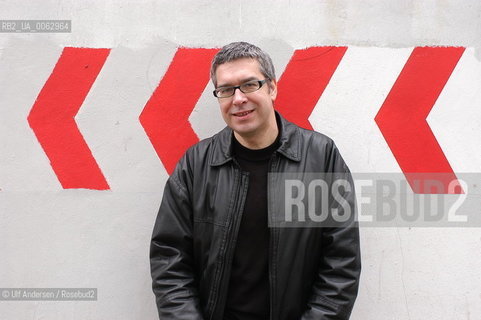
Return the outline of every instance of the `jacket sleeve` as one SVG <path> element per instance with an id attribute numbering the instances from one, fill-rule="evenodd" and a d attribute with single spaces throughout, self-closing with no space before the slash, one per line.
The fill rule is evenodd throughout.
<path id="1" fill-rule="evenodd" d="M 361 268 L 361 261 L 358 223 L 356 217 L 355 194 L 353 180 L 348 168 L 344 162 L 335 145 L 333 143 L 328 164 L 327 172 L 335 172 L 334 177 L 346 180 L 350 186 L 349 190 L 342 188 L 340 193 L 346 201 L 343 207 L 339 202 L 333 201 L 331 208 L 337 210 L 340 216 L 350 210 L 349 220 L 337 222 L 322 229 L 322 253 L 320 257 L 320 265 L 316 280 L 312 287 L 312 292 L 306 310 L 302 316 L 301 320 L 338 320 L 349 319 L 357 295 Z"/>
<path id="2" fill-rule="evenodd" d="M 182 170 L 184 158 L 178 164 L 176 169 L 168 180 L 164 189 L 163 197 L 153 231 L 150 249 L 151 274 L 153 282 L 153 291 L 156 297 L 156 302 L 160 319 L 179 319 L 198 320 L 202 319 L 202 314 L 200 309 L 198 291 L 194 275 L 193 258 L 192 225 L 192 208 L 187 185 L 183 178 Z"/>

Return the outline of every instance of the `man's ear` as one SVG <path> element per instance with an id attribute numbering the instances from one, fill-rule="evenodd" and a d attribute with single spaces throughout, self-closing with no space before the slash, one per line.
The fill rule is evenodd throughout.
<path id="1" fill-rule="evenodd" d="M 277 96 L 277 81 L 274 79 L 273 79 L 268 82 L 270 94 L 272 101 L 276 101 L 275 100 Z"/>

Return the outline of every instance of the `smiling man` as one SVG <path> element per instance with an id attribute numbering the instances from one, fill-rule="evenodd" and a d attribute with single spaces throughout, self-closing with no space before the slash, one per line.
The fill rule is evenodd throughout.
<path id="1" fill-rule="evenodd" d="M 187 151 L 168 180 L 153 232 L 150 255 L 153 284 L 160 319 L 262 320 L 323 319 L 348 319 L 356 299 L 361 265 L 357 223 L 352 215 L 336 225 L 304 226 L 293 228 L 280 228 L 269 225 L 284 200 L 274 194 L 278 183 L 268 174 L 283 173 L 342 173 L 350 177 L 349 170 L 332 140 L 319 133 L 303 129 L 285 119 L 273 109 L 278 89 L 273 65 L 269 56 L 257 46 L 243 42 L 235 42 L 223 47 L 212 60 L 211 78 L 215 87 L 214 93 L 227 127 L 212 137 L 199 142 Z M 343 192 L 344 206 L 335 207 L 337 211 L 354 212 L 354 190 L 348 188 Z"/>
<path id="2" fill-rule="evenodd" d="M 225 122 L 231 128 L 236 139 L 241 145 L 251 149 L 260 149 L 268 146 L 273 143 L 278 135 L 278 130 L 273 105 L 277 92 L 276 80 L 271 74 L 272 79 L 265 75 L 260 70 L 260 66 L 257 60 L 250 58 L 241 58 L 218 65 L 212 76 L 214 84 L 217 88 L 213 94 L 219 98 L 220 109 Z M 239 90 L 235 90 L 238 83 L 239 85 Z"/>

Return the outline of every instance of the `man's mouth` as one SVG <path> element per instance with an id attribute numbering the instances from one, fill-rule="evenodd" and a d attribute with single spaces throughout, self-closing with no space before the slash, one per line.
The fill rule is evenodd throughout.
<path id="1" fill-rule="evenodd" d="M 249 110 L 247 111 L 240 112 L 234 113 L 233 114 L 234 116 L 239 117 L 243 117 L 253 112 L 253 110 Z"/>

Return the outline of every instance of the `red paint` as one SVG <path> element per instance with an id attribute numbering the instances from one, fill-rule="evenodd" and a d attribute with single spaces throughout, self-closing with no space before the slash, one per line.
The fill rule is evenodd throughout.
<path id="1" fill-rule="evenodd" d="M 463 53 L 465 48 L 459 47 L 417 47 L 413 51 L 390 92 L 375 118 L 377 124 L 397 161 L 415 193 L 448 193 L 448 185 L 453 180 L 458 186 L 454 193 L 459 193 L 463 192 L 451 167 L 429 126 L 426 119 Z M 442 182 L 443 189 L 429 190 L 424 182 L 429 180 L 437 180 Z M 421 173 L 429 173 L 430 175 L 419 178 Z"/>
<path id="2" fill-rule="evenodd" d="M 101 190 L 109 189 L 109 186 L 76 124 L 74 118 L 77 113 L 109 54 L 109 49 L 73 48 L 65 47 L 54 69 L 38 96 L 32 108 L 28 117 L 29 124 L 50 161 L 52 167 L 64 189 L 81 188 Z"/>
<path id="3" fill-rule="evenodd" d="M 275 104 L 277 110 L 287 119 L 307 129 L 313 129 L 308 119 L 338 66 L 348 47 L 312 47 L 301 50 L 296 50 L 279 81 L 278 88 L 278 95 Z"/>
<path id="4" fill-rule="evenodd" d="M 456 185 L 455 194 L 464 192 L 426 121 L 428 115 L 463 53 L 465 48 L 447 47 L 423 47 L 415 48 L 377 115 L 375 120 L 412 188 L 416 193 L 447 193 L 449 183 Z M 108 184 L 77 127 L 74 118 L 77 113 L 109 54 L 111 49 L 65 48 L 52 73 L 39 94 L 28 117 L 28 121 L 50 161 L 53 168 L 63 188 L 109 189 Z M 187 148 L 199 140 L 189 123 L 188 118 L 209 80 L 210 61 L 219 49 L 179 48 L 168 70 L 142 111 L 139 119 L 168 173 L 172 173 L 177 162 Z M 308 119 L 346 51 L 347 47 L 313 47 L 295 51 L 278 85 L 279 91 L 275 106 L 286 118 L 308 129 L 313 129 Z"/>
<path id="5" fill-rule="evenodd" d="M 209 80 L 210 62 L 219 49 L 185 48 L 179 48 L 176 53 L 167 71 L 141 113 L 139 119 L 157 154 L 169 174 L 173 172 L 176 164 L 188 147 L 199 141 L 198 137 L 193 130 L 188 119 Z"/>

